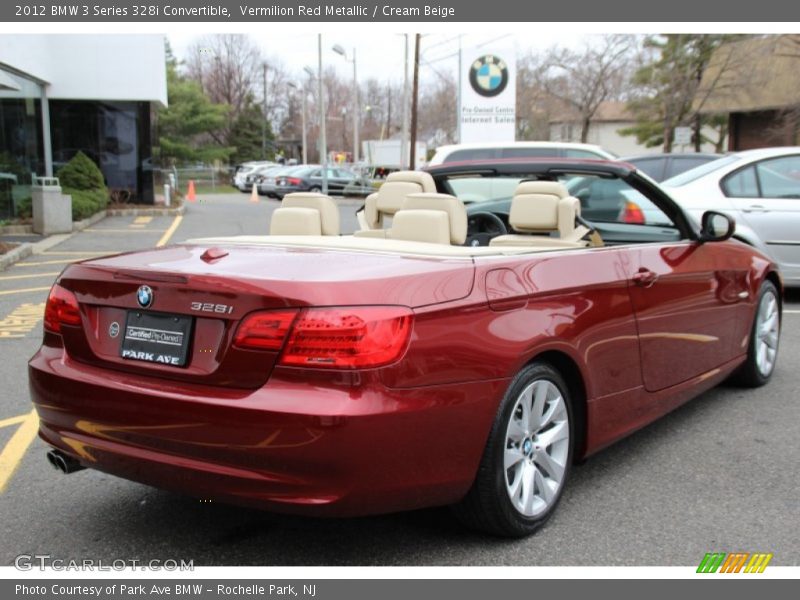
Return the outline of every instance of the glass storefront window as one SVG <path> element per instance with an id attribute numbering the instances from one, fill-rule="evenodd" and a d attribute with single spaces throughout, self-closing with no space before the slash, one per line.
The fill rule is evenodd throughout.
<path id="1" fill-rule="evenodd" d="M 42 145 L 41 102 L 42 88 L 38 83 L 5 69 L 0 66 L 0 221 L 18 216 L 19 208 L 30 201 L 32 178 L 36 175 L 44 175 L 44 165 Z"/>

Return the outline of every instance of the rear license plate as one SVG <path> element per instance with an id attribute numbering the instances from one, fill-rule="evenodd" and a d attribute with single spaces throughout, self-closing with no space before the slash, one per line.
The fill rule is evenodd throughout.
<path id="1" fill-rule="evenodd" d="M 193 321 L 192 317 L 136 311 L 128 311 L 126 321 L 125 334 L 121 342 L 120 354 L 122 358 L 176 366 L 185 366 L 187 359 L 190 335 Z"/>

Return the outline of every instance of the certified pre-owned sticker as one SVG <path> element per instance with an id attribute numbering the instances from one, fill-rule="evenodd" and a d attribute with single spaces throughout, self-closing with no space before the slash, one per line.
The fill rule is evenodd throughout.
<path id="1" fill-rule="evenodd" d="M 120 327 L 119 323 L 115 321 L 110 324 L 108 331 L 108 333 L 111 338 L 115 338 L 119 335 L 120 331 Z"/>

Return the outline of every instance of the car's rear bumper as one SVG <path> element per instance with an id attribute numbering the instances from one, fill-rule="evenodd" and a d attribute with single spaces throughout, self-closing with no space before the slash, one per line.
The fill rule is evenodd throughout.
<path id="1" fill-rule="evenodd" d="M 297 371 L 276 369 L 266 386 L 253 390 L 186 385 L 101 369 L 72 361 L 60 349 L 45 346 L 31 359 L 29 369 L 31 394 L 40 418 L 40 436 L 51 445 L 80 460 L 86 466 L 140 482 L 198 497 L 283 511 L 326 516 L 344 516 L 387 512 L 453 503 L 464 496 L 474 477 L 497 403 L 508 382 L 498 381 L 397 390 L 382 387 L 376 374 L 298 377 Z"/>

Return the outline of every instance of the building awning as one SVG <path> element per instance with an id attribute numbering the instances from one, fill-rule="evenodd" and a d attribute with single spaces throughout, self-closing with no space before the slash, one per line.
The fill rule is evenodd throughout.
<path id="1" fill-rule="evenodd" d="M 19 91 L 21 88 L 19 84 L 7 74 L 0 69 L 0 90 Z"/>

